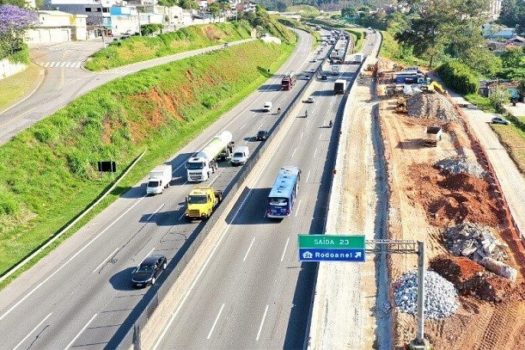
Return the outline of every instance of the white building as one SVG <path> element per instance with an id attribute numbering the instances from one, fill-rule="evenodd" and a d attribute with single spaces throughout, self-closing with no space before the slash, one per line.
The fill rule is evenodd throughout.
<path id="1" fill-rule="evenodd" d="M 71 41 L 76 40 L 87 40 L 87 36 L 86 15 L 76 15 L 59 11 L 38 11 L 38 23 L 26 31 L 24 36 L 27 43 L 54 43 Z"/>
<path id="2" fill-rule="evenodd" d="M 492 19 L 495 20 L 499 18 L 502 6 L 502 0 L 490 0 L 489 6 L 490 6 L 489 12 Z"/>

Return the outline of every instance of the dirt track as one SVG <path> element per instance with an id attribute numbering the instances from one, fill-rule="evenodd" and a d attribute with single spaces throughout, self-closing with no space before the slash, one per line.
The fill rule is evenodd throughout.
<path id="1" fill-rule="evenodd" d="M 465 130 L 462 122 L 441 122 L 430 119 L 417 119 L 395 112 L 396 99 L 383 97 L 380 106 L 380 122 L 385 148 L 385 156 L 388 166 L 390 190 L 389 238 L 421 240 L 425 242 L 428 261 L 439 254 L 450 255 L 442 243 L 441 232 L 449 226 L 467 221 L 492 226 L 498 234 L 497 238 L 513 247 L 512 238 L 507 234 L 509 222 L 501 213 L 501 202 L 492 194 L 493 188 L 488 180 L 466 175 L 452 176 L 444 174 L 432 166 L 436 161 L 453 156 L 464 156 L 472 162 L 477 162 L 478 156 L 473 150 L 472 142 Z M 456 315 L 441 321 L 426 321 L 425 334 L 435 349 L 525 349 L 525 319 L 517 317 L 525 311 L 525 301 L 513 301 L 493 304 L 467 295 L 460 298 L 461 306 Z M 415 337 L 415 321 L 413 316 L 394 312 L 395 346 L 401 348 Z M 393 255 L 391 268 L 393 281 L 401 274 L 416 267 L 416 255 Z M 445 128 L 444 138 L 433 148 L 427 148 L 422 145 L 425 127 L 436 122 Z M 523 253 L 512 249 L 508 263 L 519 270 Z M 523 279 L 519 276 L 518 283 Z"/>

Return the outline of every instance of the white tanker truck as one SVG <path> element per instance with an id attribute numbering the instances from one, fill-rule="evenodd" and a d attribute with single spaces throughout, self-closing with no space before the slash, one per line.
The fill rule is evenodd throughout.
<path id="1" fill-rule="evenodd" d="M 219 160 L 229 159 L 235 143 L 232 140 L 232 134 L 228 131 L 224 131 L 217 135 L 200 151 L 192 155 L 186 163 L 187 177 L 188 182 L 200 182 L 205 181 L 209 178 L 210 174 L 215 172 L 218 167 L 217 162 Z"/>

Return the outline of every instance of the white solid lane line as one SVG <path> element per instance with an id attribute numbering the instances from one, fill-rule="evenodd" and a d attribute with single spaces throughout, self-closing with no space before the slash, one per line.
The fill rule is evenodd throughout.
<path id="1" fill-rule="evenodd" d="M 211 336 L 217 323 L 224 308 L 225 304 L 222 304 L 221 309 L 220 307 L 219 313 L 218 313 L 214 322 L 211 329 L 210 330 L 208 334 L 207 339 L 210 339 Z"/>
<path id="2" fill-rule="evenodd" d="M 294 216 L 297 217 L 298 213 L 300 209 L 301 203 L 302 203 L 300 199 L 296 209 Z"/>
<path id="3" fill-rule="evenodd" d="M 255 237 L 253 237 L 251 242 L 245 255 L 243 259 L 243 262 L 246 261 L 246 260 L 253 245 L 255 240 Z"/>
<path id="4" fill-rule="evenodd" d="M 266 305 L 265 311 L 263 315 L 259 329 L 257 334 L 256 341 L 258 341 L 260 337 L 261 332 L 266 318 L 269 306 L 270 305 Z"/>
<path id="5" fill-rule="evenodd" d="M 156 214 L 164 207 L 165 203 L 162 204 L 162 205 L 151 214 L 150 215 L 146 220 L 148 223 L 152 217 Z"/>
<path id="6" fill-rule="evenodd" d="M 292 153 L 291 158 L 293 158 L 297 150 L 297 149 L 296 147 Z"/>
<path id="7" fill-rule="evenodd" d="M 59 272 L 86 249 L 96 240 L 108 230 L 125 215 L 132 209 L 142 201 L 146 197 L 142 197 L 137 201 L 102 231 L 73 255 L 63 264 L 32 290 L 26 294 L 0 317 L 0 321 L 2 320 L 30 296 L 44 284 L 57 274 Z"/>
<path id="8" fill-rule="evenodd" d="M 306 183 L 308 183 L 310 176 L 311 171 L 309 169 L 308 174 L 306 179 Z"/>
<path id="9" fill-rule="evenodd" d="M 94 319 L 97 315 L 97 313 L 95 313 L 92 317 L 85 325 L 80 331 L 74 338 L 65 348 L 64 350 L 65 350 L 69 349 L 78 338 L 85 330 Z"/>
<path id="10" fill-rule="evenodd" d="M 141 264 L 143 260 L 144 261 L 147 257 L 151 255 L 155 249 L 155 247 L 153 247 L 144 257 L 141 261 Z"/>
<path id="11" fill-rule="evenodd" d="M 283 262 L 287 249 L 290 239 L 291 238 L 287 238 L 287 240 L 284 248 L 283 251 L 280 261 Z"/>
<path id="12" fill-rule="evenodd" d="M 41 326 L 52 314 L 53 313 L 49 313 L 41 322 L 22 339 L 12 350 L 15 350 L 27 340 L 31 334 Z"/>
<path id="13" fill-rule="evenodd" d="M 318 149 L 317 148 L 316 146 L 313 156 L 314 157 L 315 157 Z"/>
<path id="14" fill-rule="evenodd" d="M 93 273 L 94 273 L 106 263 L 119 249 L 119 247 L 118 247 L 106 257 L 92 272 Z"/>

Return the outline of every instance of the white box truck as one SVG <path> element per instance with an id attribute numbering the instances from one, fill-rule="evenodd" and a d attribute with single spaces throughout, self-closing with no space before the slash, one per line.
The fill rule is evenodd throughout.
<path id="1" fill-rule="evenodd" d="M 344 94 L 346 89 L 346 80 L 340 79 L 339 79 L 334 82 L 334 93 L 337 94 Z"/>
<path id="2" fill-rule="evenodd" d="M 217 135 L 200 151 L 192 155 L 186 163 L 187 177 L 188 182 L 199 182 L 206 181 L 212 172 L 213 174 L 218 167 L 217 162 L 220 159 L 229 159 L 234 145 L 231 132 L 227 131 L 224 131 Z"/>
<path id="3" fill-rule="evenodd" d="M 360 64 L 364 61 L 365 57 L 365 55 L 360 53 L 353 55 L 353 57 L 352 62 L 355 63 Z"/>
<path id="4" fill-rule="evenodd" d="M 147 195 L 161 194 L 165 188 L 169 187 L 170 183 L 172 179 L 172 166 L 167 164 L 156 167 L 153 171 L 150 172 L 148 181 L 146 189 Z"/>

